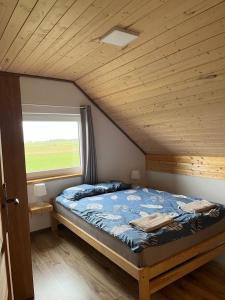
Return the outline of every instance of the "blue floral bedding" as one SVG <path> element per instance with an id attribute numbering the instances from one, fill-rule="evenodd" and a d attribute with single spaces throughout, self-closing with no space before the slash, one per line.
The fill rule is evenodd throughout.
<path id="1" fill-rule="evenodd" d="M 73 200 L 79 200 L 83 198 L 96 195 L 123 190 L 125 190 L 131 187 L 131 185 L 120 181 L 119 181 L 112 180 L 107 182 L 95 184 L 96 185 L 84 184 L 80 185 L 71 187 L 66 189 L 62 192 L 62 194 L 66 199 Z"/>
<path id="2" fill-rule="evenodd" d="M 179 208 L 180 202 L 188 203 L 196 199 L 181 195 L 177 195 L 166 192 L 145 188 L 138 187 L 132 189 L 120 190 L 115 192 L 107 193 L 100 191 L 97 195 L 82 198 L 76 201 L 66 198 L 63 193 L 56 198 L 56 202 L 83 219 L 87 222 L 115 237 L 128 245 L 133 252 L 140 252 L 145 248 L 151 246 L 158 246 L 193 234 L 211 225 L 216 223 L 225 218 L 225 207 L 219 204 L 208 212 L 204 213 L 188 213 L 183 211 Z M 170 225 L 166 226 L 151 233 L 147 233 L 137 229 L 129 225 L 130 221 L 156 212 L 166 213 L 174 217 L 174 222 Z"/>

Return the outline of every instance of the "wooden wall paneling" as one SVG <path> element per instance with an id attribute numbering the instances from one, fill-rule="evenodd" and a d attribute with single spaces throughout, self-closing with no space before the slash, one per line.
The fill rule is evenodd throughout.
<path id="1" fill-rule="evenodd" d="M 225 157 L 197 156 L 186 156 L 164 155 L 154 155 L 148 154 L 150 155 L 146 155 L 146 169 L 150 171 L 157 171 L 162 172 L 179 174 L 205 177 L 221 179 L 225 179 Z"/>

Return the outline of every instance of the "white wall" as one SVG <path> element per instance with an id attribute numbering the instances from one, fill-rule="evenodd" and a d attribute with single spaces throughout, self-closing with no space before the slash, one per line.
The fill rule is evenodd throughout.
<path id="1" fill-rule="evenodd" d="M 225 205 L 225 180 L 220 180 L 201 177 L 181 175 L 177 174 L 171 174 L 160 172 L 155 172 L 151 171 L 147 173 L 148 177 L 148 183 L 150 187 L 170 192 L 204 198 L 210 201 L 214 201 Z"/>
<path id="2" fill-rule="evenodd" d="M 127 137 L 92 104 L 84 94 L 71 83 L 60 81 L 26 77 L 21 77 L 20 80 L 21 96 L 22 104 L 43 104 L 51 105 L 78 106 L 86 104 L 92 105 L 92 111 L 96 144 L 98 171 L 99 180 L 119 179 L 120 180 L 129 181 L 129 174 L 132 169 L 139 169 L 144 177 L 145 171 L 145 159 L 144 155 Z M 48 197 L 53 197 L 59 193 L 64 187 L 80 183 L 80 179 L 77 178 L 72 180 L 54 181 L 47 183 Z M 31 226 L 31 230 L 37 230 L 49 226 L 49 219 L 45 216 L 33 216 L 30 221 Z M 32 184 L 28 186 L 28 195 L 29 201 L 35 201 Z"/>

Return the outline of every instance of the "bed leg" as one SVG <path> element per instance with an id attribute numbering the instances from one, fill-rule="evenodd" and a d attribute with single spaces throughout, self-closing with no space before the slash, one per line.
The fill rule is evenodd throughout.
<path id="1" fill-rule="evenodd" d="M 58 235 L 58 227 L 59 223 L 57 219 L 52 215 L 51 216 L 51 228 L 52 232 L 56 235 Z"/>
<path id="2" fill-rule="evenodd" d="M 150 294 L 149 283 L 149 279 L 146 275 L 144 270 L 140 273 L 139 282 L 139 300 L 150 300 Z"/>

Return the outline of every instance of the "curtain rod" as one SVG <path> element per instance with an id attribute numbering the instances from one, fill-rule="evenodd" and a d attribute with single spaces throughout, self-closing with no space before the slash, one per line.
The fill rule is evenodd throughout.
<path id="1" fill-rule="evenodd" d="M 80 108 L 78 109 L 82 108 L 84 109 L 88 107 L 86 106 L 67 106 L 57 105 L 53 105 L 37 104 L 33 104 L 25 103 L 21 105 L 24 106 L 36 106 L 40 107 L 40 106 L 44 107 L 48 107 L 57 108 L 55 107 L 62 108 Z"/>

